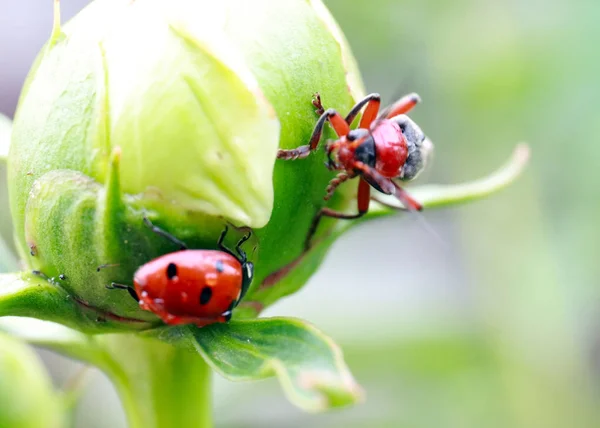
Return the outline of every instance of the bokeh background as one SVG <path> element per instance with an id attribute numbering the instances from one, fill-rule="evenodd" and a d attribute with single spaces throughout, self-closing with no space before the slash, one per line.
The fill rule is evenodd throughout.
<path id="1" fill-rule="evenodd" d="M 437 427 L 597 427 L 600 423 L 600 173 L 600 123 L 597 118 L 600 98 L 600 2 L 589 0 L 456 0 L 372 0 L 368 1 L 324 0 L 346 34 L 358 60 L 368 90 L 380 92 L 388 102 L 407 92 L 418 91 L 424 101 L 412 115 L 436 144 L 435 162 L 419 181 L 449 183 L 481 177 L 505 161 L 518 141 L 529 141 L 534 154 L 528 172 L 512 187 L 491 199 L 456 208 L 422 213 L 428 227 L 416 216 L 400 216 L 374 221 L 357 228 L 336 243 L 321 270 L 300 293 L 276 305 L 265 315 L 295 315 L 312 321 L 342 344 L 349 365 L 367 392 L 367 402 L 354 408 L 320 416 L 304 414 L 285 401 L 275 380 L 246 384 L 234 384 L 215 378 L 215 406 L 217 426 L 230 428 L 279 427 Z M 0 1 L 0 112 L 12 116 L 23 80 L 35 56 L 51 31 L 51 0 Z M 102 373 L 92 372 L 90 386 L 77 412 L 78 426 L 96 428 L 126 426 L 118 399 Z M 59 386 L 79 369 L 76 363 L 40 350 Z M 89 1 L 63 0 L 63 18 L 69 18 Z M 4 194 L 0 192 L 0 229 L 10 237 Z"/>

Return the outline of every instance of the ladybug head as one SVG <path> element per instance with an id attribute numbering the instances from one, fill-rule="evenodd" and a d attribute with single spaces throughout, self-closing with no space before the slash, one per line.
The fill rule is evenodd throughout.
<path id="1" fill-rule="evenodd" d="M 247 262 L 242 263 L 242 286 L 240 296 L 237 301 L 236 306 L 241 301 L 248 290 L 252 282 L 254 274 L 254 263 L 245 261 Z"/>
<path id="2" fill-rule="evenodd" d="M 254 275 L 254 264 L 248 261 L 246 252 L 241 247 L 251 236 L 253 232 L 249 232 L 239 240 L 235 249 L 237 255 L 223 247 L 221 248 L 223 249 L 236 257 L 241 265 L 242 275 L 242 282 L 240 294 L 237 300 L 233 303 L 232 308 L 237 306 L 241 302 L 248 290 L 252 282 Z M 220 241 L 221 242 L 224 235 L 222 234 Z M 226 234 L 227 227 L 225 231 Z"/>
<path id="3" fill-rule="evenodd" d="M 240 293 L 238 298 L 233 302 L 226 312 L 221 314 L 228 322 L 231 318 L 233 309 L 242 301 L 250 286 L 252 282 L 254 274 L 254 263 L 246 261 L 246 255 L 244 251 L 238 248 L 237 250 L 240 256 L 238 259 L 242 266 L 242 284 Z"/>
<path id="4" fill-rule="evenodd" d="M 399 178 L 404 181 L 408 181 L 416 178 L 421 171 L 425 168 L 428 160 L 431 156 L 433 149 L 433 144 L 425 135 L 419 126 L 406 115 L 399 115 L 391 119 L 399 125 L 407 143 L 408 149 L 408 156 L 402 170 L 401 176 Z"/>

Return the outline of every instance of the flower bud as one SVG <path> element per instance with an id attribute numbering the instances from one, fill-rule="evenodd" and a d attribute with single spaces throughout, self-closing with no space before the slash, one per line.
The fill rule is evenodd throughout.
<path id="1" fill-rule="evenodd" d="M 341 32 L 319 0 L 197 2 L 192 0 L 123 2 L 96 0 L 62 28 L 56 27 L 29 75 L 16 114 L 9 157 L 9 179 L 11 207 L 20 253 L 30 267 L 40 271 L 85 307 L 98 310 L 98 321 L 109 317 L 138 322 L 157 321 L 152 314 L 142 311 L 126 292 L 105 288 L 112 281 L 131 285 L 134 271 L 156 256 L 178 249 L 143 226 L 144 215 L 192 248 L 214 248 L 226 222 L 255 229 L 247 255 L 255 264 L 256 276 L 246 299 L 251 308 L 259 308 L 299 288 L 319 264 L 314 263 L 276 293 L 271 286 L 255 295 L 264 279 L 299 257 L 313 216 L 324 205 L 323 192 L 332 175 L 318 155 L 297 164 L 275 161 L 278 147 L 295 147 L 307 141 L 317 118 L 310 100 L 317 91 L 329 105 L 345 112 L 353 105 L 353 97 L 363 92 L 356 66 Z M 354 195 L 340 191 L 332 203 L 338 207 L 347 205 Z M 233 247 L 244 231 L 235 231 L 225 244 Z M 322 258 L 325 247 L 315 253 Z M 327 130 L 325 139 L 335 134 Z"/>

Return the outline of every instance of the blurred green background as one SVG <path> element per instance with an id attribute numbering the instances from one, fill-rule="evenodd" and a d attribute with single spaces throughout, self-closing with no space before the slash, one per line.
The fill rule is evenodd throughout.
<path id="1" fill-rule="evenodd" d="M 419 181 L 449 183 L 472 179 L 490 172 L 506 160 L 517 142 L 528 141 L 532 148 L 532 162 L 525 175 L 513 187 L 485 201 L 448 210 L 422 214 L 438 238 L 413 215 L 382 219 L 357 228 L 338 241 L 322 269 L 302 292 L 276 305 L 265 315 L 296 315 L 310 320 L 341 343 L 351 369 L 367 391 L 366 403 L 352 409 L 320 416 L 304 414 L 285 401 L 275 380 L 249 384 L 231 384 L 216 378 L 216 425 L 229 428 L 310 427 L 595 427 L 600 425 L 600 262 L 600 190 L 600 125 L 597 121 L 600 67 L 600 5 L 597 1 L 539 0 L 475 1 L 324 0 L 346 34 L 357 58 L 368 90 L 379 92 L 387 102 L 416 90 L 424 99 L 412 115 L 437 146 L 433 164 Z M 9 53 L 18 49 L 30 64 L 50 29 L 50 1 L 35 1 L 44 11 L 25 8 L 22 14 L 0 16 L 0 24 L 16 30 L 10 40 L 0 39 L 0 59 L 10 69 Z M 78 411 L 81 427 L 124 426 L 115 395 L 99 374 Z M 0 103 L 4 113 L 11 114 L 21 81 L 8 81 L 6 67 L 0 76 L 6 103 Z M 58 383 L 70 370 L 67 361 L 44 353 Z M 32 27 L 41 32 L 38 44 L 24 53 L 19 47 Z M 88 2 L 64 2 L 67 17 Z"/>

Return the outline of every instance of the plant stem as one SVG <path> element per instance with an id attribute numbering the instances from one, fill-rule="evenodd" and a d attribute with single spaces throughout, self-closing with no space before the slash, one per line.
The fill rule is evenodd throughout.
<path id="1" fill-rule="evenodd" d="M 101 367 L 112 380 L 121 398 L 128 420 L 129 428 L 162 428 L 181 427 L 208 428 L 212 427 L 210 369 L 197 353 L 187 349 L 177 348 L 157 340 L 129 334 L 104 335 L 99 340 L 106 352 L 105 356 L 102 360 Z"/>

